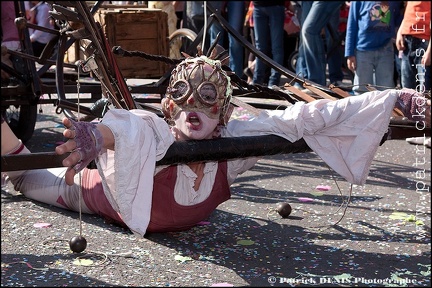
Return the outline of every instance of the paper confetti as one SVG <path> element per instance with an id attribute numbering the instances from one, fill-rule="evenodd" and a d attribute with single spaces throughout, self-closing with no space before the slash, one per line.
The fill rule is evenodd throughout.
<path id="1" fill-rule="evenodd" d="M 299 197 L 298 200 L 302 202 L 313 202 L 314 200 L 315 199 L 304 197 Z"/>
<path id="2" fill-rule="evenodd" d="M 327 191 L 331 190 L 331 187 L 327 185 L 319 185 L 314 189 L 321 191 Z"/>
<path id="3" fill-rule="evenodd" d="M 394 212 L 388 217 L 391 219 L 397 219 L 404 220 L 408 215 L 407 213 L 401 212 Z"/>
<path id="4" fill-rule="evenodd" d="M 234 287 L 234 285 L 229 283 L 224 282 L 222 283 L 216 283 L 211 285 L 210 287 Z"/>
<path id="5" fill-rule="evenodd" d="M 316 191 L 318 192 L 311 192 L 310 194 L 314 195 L 315 196 L 322 196 L 325 194 L 322 192 Z"/>
<path id="6" fill-rule="evenodd" d="M 47 228 L 52 227 L 52 224 L 50 223 L 35 223 L 33 226 L 36 228 Z"/>
<path id="7" fill-rule="evenodd" d="M 93 265 L 94 262 L 90 259 L 77 259 L 73 261 L 73 264 L 79 266 L 89 266 Z"/>
<path id="8" fill-rule="evenodd" d="M 175 255 L 175 258 L 174 259 L 181 262 L 192 261 L 193 259 L 191 257 L 179 255 Z"/>
<path id="9" fill-rule="evenodd" d="M 238 239 L 237 244 L 246 246 L 253 245 L 254 243 L 254 241 L 250 240 L 239 240 Z"/>

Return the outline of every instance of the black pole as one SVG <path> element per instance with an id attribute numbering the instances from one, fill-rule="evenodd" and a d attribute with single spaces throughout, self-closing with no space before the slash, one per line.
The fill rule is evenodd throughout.
<path id="1" fill-rule="evenodd" d="M 255 157 L 288 153 L 297 153 L 310 152 L 311 150 L 303 139 L 297 141 L 292 143 L 285 139 L 274 135 L 265 135 L 261 136 L 252 136 L 212 139 L 208 140 L 199 140 L 177 141 L 172 144 L 167 151 L 166 155 L 160 160 L 156 162 L 156 165 L 170 165 L 174 164 L 225 160 L 239 158 Z M 53 152 L 36 153 L 15 155 L 6 155 L 2 156 L 2 161 L 1 172 L 11 171 L 39 169 L 58 167 L 62 167 L 62 161 L 69 154 L 63 155 L 58 155 Z"/>

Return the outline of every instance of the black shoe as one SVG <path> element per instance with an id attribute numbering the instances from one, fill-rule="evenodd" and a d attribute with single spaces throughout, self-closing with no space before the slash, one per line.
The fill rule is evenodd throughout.
<path id="1" fill-rule="evenodd" d="M 336 81 L 331 84 L 335 86 L 336 87 L 342 89 L 340 90 L 348 91 L 348 92 L 352 90 L 352 87 L 347 85 L 341 81 Z"/>

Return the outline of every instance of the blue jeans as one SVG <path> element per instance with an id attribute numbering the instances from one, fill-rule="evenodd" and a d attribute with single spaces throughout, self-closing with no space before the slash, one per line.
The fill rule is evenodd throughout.
<path id="1" fill-rule="evenodd" d="M 283 65 L 284 57 L 284 21 L 285 17 L 284 6 L 254 6 L 253 14 L 254 22 L 255 41 L 256 47 L 259 51 L 269 56 L 278 64 Z M 268 65 L 256 56 L 256 62 L 253 80 L 253 84 L 264 84 L 267 66 Z M 280 82 L 281 74 L 272 68 L 271 71 L 268 83 L 269 86 L 277 85 L 278 86 Z"/>
<path id="2" fill-rule="evenodd" d="M 414 89 L 419 92 L 424 92 L 424 90 L 431 90 L 431 66 L 422 67 L 421 60 L 426 50 L 428 45 L 428 41 L 424 41 L 421 39 L 407 35 L 404 38 L 405 49 L 402 56 L 401 63 L 401 84 L 403 88 L 409 88 Z"/>
<path id="3" fill-rule="evenodd" d="M 327 54 L 326 58 L 327 60 L 329 77 L 330 83 L 334 83 L 338 81 L 343 81 L 344 75 L 342 69 L 343 61 L 344 59 L 343 54 L 343 50 L 339 41 L 340 37 L 339 33 L 338 28 L 340 21 L 340 11 L 338 8 L 333 14 L 329 21 L 333 33 L 331 33 L 327 27 L 326 32 L 326 50 Z"/>
<path id="4" fill-rule="evenodd" d="M 183 24 L 183 28 L 188 28 L 192 30 L 197 33 L 199 33 L 202 28 L 204 24 L 204 1 L 185 1 L 185 18 Z"/>
<path id="5" fill-rule="evenodd" d="M 394 47 L 392 41 L 390 40 L 385 46 L 373 51 L 360 51 L 356 50 L 355 53 L 357 66 L 355 72 L 353 84 L 354 86 L 352 90 L 357 94 L 359 94 L 369 91 L 366 87 L 367 84 L 376 85 L 378 90 L 383 90 L 391 88 L 395 88 L 394 77 Z"/>
<path id="6" fill-rule="evenodd" d="M 337 9 L 338 12 L 344 1 L 302 1 L 301 6 L 302 12 L 301 19 L 304 20 L 301 26 L 301 47 L 299 47 L 305 66 L 303 70 L 305 69 L 307 74 L 307 79 L 318 84 L 325 86 L 326 84 L 326 53 L 323 40 L 321 34 L 322 29 L 326 27 L 326 26 Z"/>
<path id="7" fill-rule="evenodd" d="M 242 78 L 244 66 L 244 49 L 241 43 L 234 38 L 231 34 L 228 34 L 229 46 L 229 52 L 230 58 L 229 65 L 230 69 L 238 76 Z M 233 29 L 242 35 L 243 30 L 245 5 L 244 1 L 226 1 L 227 9 L 227 20 L 229 24 L 233 27 Z M 223 42 L 224 44 L 225 31 L 222 27 L 218 22 L 214 22 L 210 28 L 210 46 L 214 42 L 218 33 L 221 32 L 221 35 L 219 39 L 218 44 L 224 47 Z M 209 1 L 212 6 L 219 11 L 221 11 L 224 1 Z"/>

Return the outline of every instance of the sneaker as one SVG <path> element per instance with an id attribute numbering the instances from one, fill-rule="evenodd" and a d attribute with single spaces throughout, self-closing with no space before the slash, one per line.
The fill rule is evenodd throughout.
<path id="1" fill-rule="evenodd" d="M 273 83 L 273 85 L 269 84 L 268 87 L 270 89 L 277 91 L 281 90 L 278 85 L 274 85 Z"/>
<path id="2" fill-rule="evenodd" d="M 304 89 L 299 83 L 295 82 L 293 86 L 296 88 L 300 90 Z"/>
<path id="3" fill-rule="evenodd" d="M 307 94 L 310 95 L 315 95 L 315 93 L 310 90 L 306 88 L 300 90 L 302 91 L 302 92 Z"/>
<path id="4" fill-rule="evenodd" d="M 9 179 L 8 175 L 6 173 L 2 172 L 1 175 L 1 186 L 3 189 L 6 185 L 7 186 Z"/>
<path id="5" fill-rule="evenodd" d="M 413 137 L 409 138 L 406 138 L 406 140 L 409 144 L 418 145 L 424 145 L 429 148 L 431 147 L 431 138 L 421 137 Z"/>
<path id="6" fill-rule="evenodd" d="M 344 86 L 344 83 L 341 81 L 336 81 L 331 84 L 337 87 Z"/>

